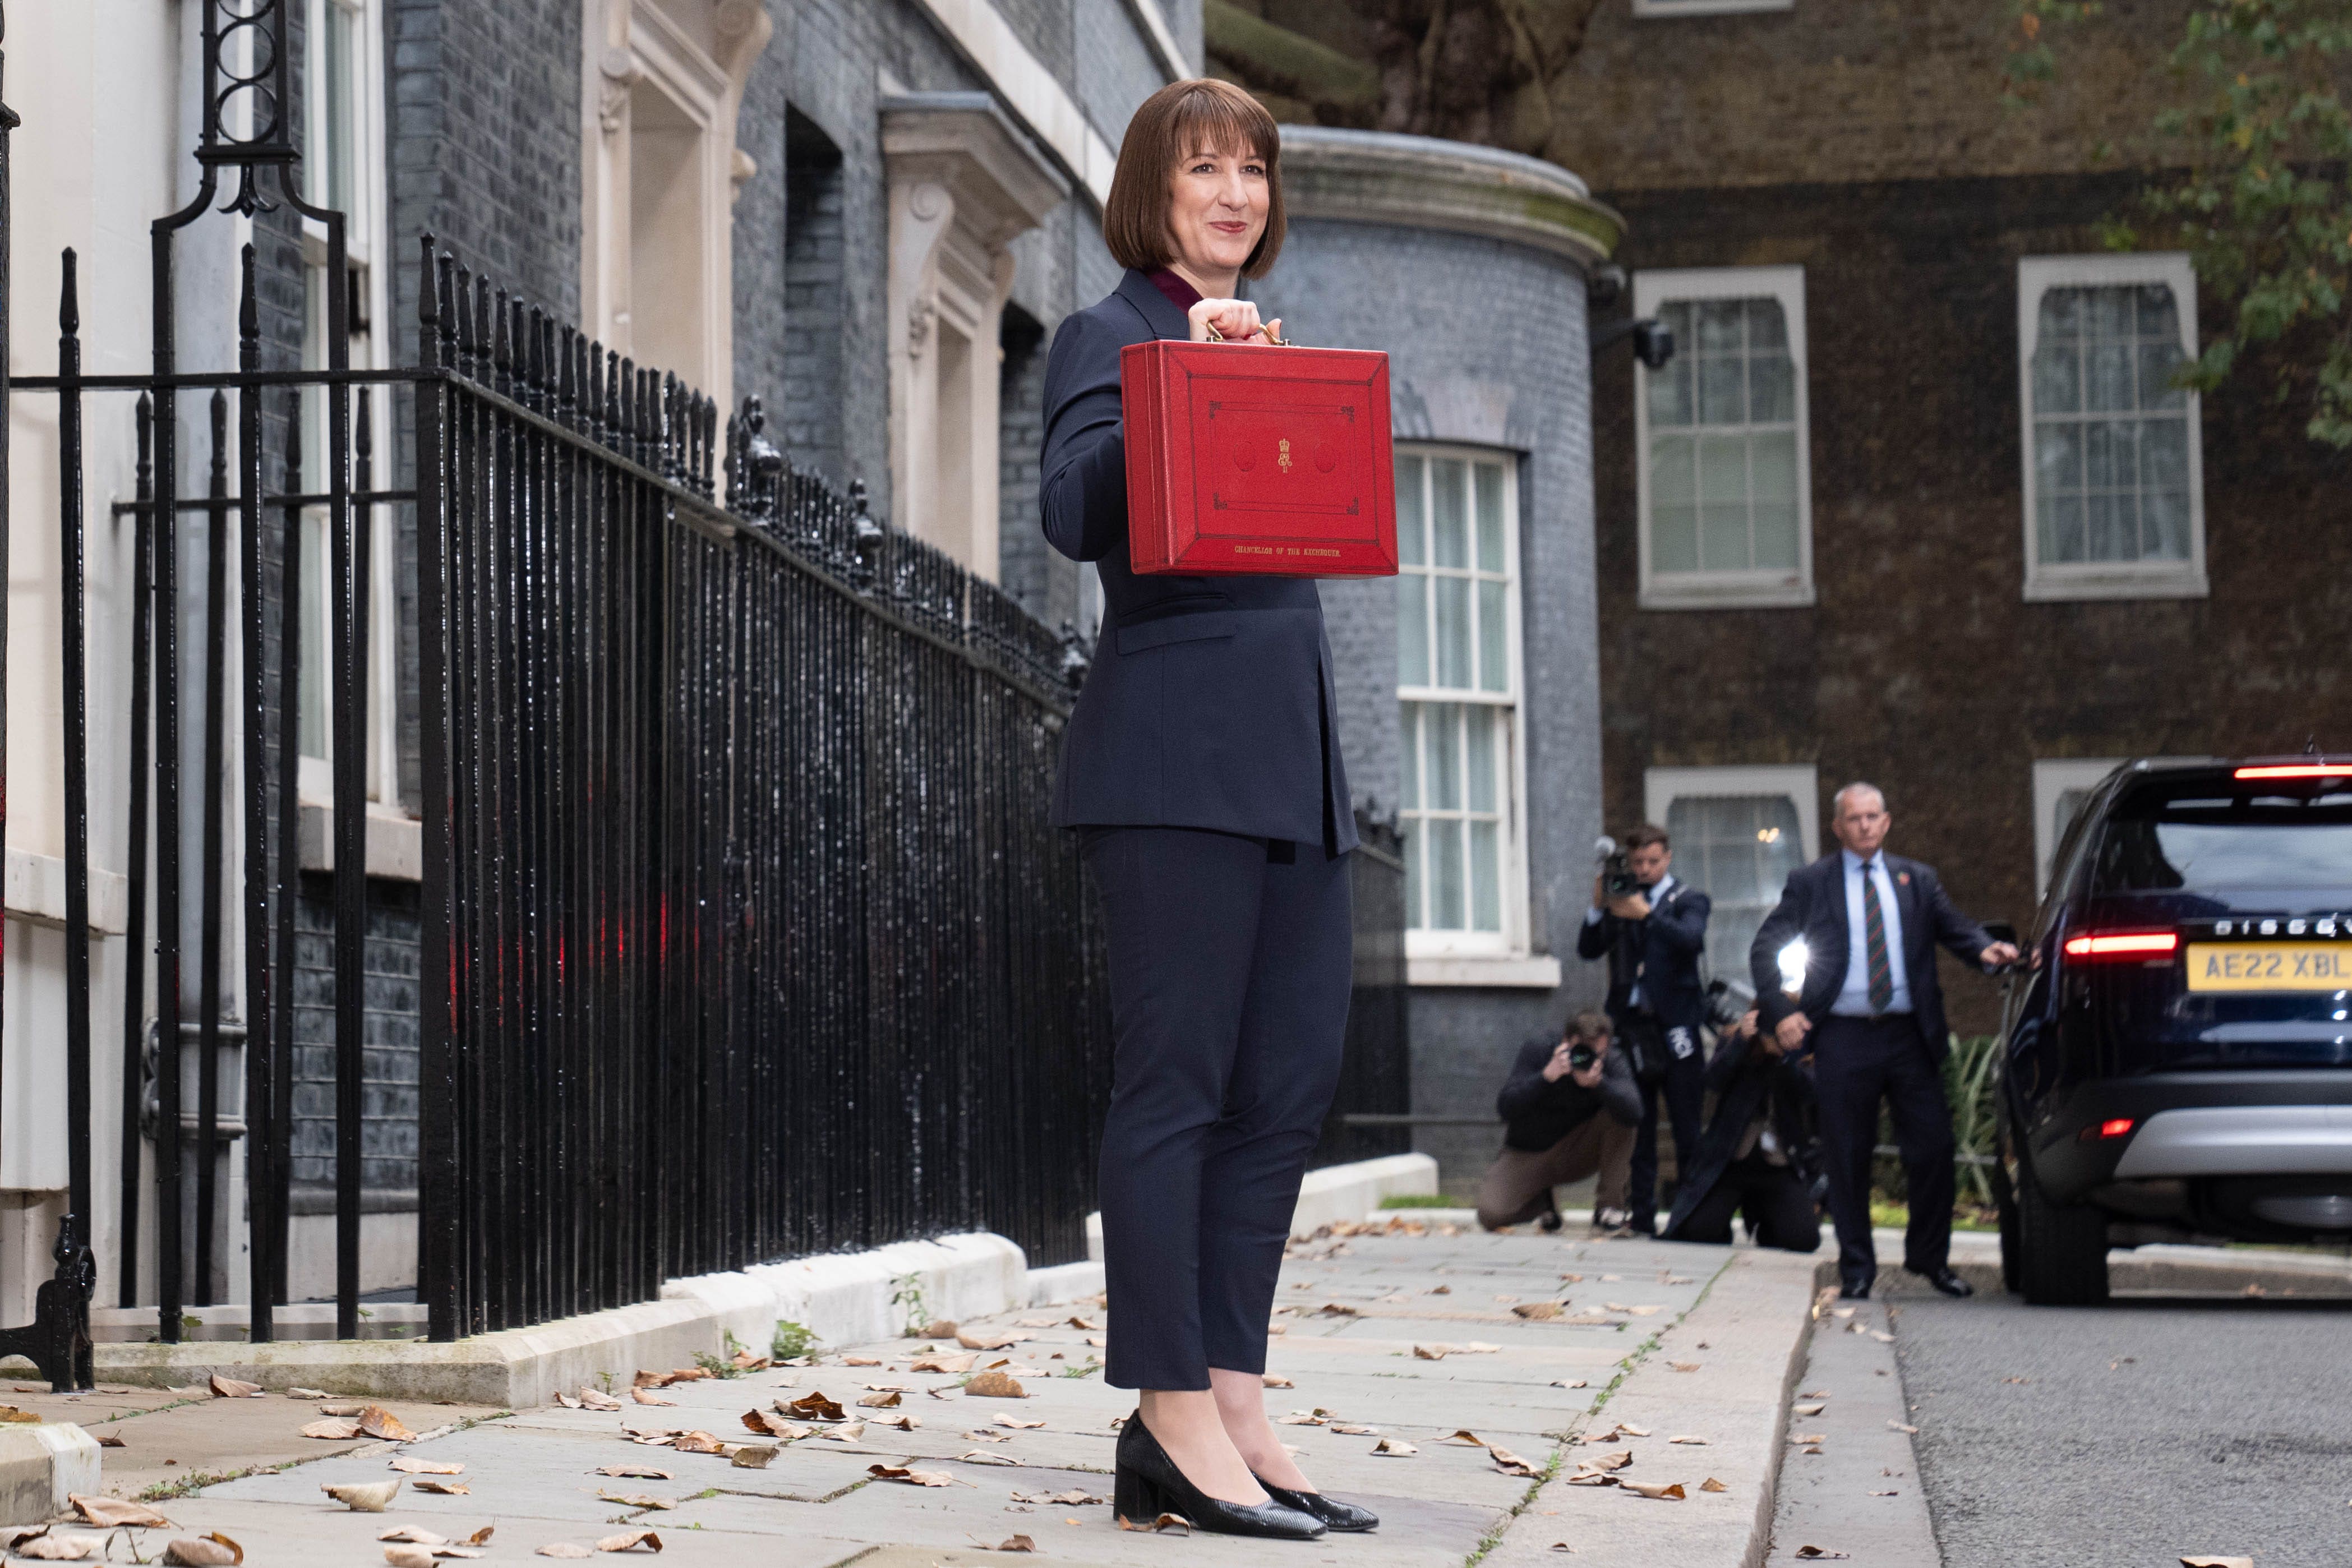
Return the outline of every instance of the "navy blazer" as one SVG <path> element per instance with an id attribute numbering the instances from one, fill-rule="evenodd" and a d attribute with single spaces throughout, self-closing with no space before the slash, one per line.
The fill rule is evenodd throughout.
<path id="1" fill-rule="evenodd" d="M 1801 1011 L 1817 1026 L 1830 1014 L 1843 987 L 1851 957 L 1843 850 L 1835 850 L 1790 874 L 1780 900 L 1758 931 L 1749 955 L 1762 1027 L 1772 1028 L 1792 1011 Z M 1916 1017 L 1934 1059 L 1939 1066 L 1948 1053 L 1949 1035 L 1934 950 L 1938 942 L 1969 963 L 1980 967 L 1982 952 L 1993 940 L 1982 926 L 1954 908 L 1932 867 L 1885 853 L 1887 870 L 1894 882 L 1907 980 Z M 1777 954 L 1799 935 L 1805 939 L 1810 953 L 1801 994 L 1792 1001 L 1783 990 Z"/>
<path id="2" fill-rule="evenodd" d="M 1163 826 L 1196 827 L 1351 849 L 1358 842 L 1338 737 L 1331 656 L 1315 582 L 1303 577 L 1138 574 L 1129 566 L 1119 351 L 1130 343 L 1189 337 L 1188 319 L 1145 274 L 1129 269 L 1112 296 L 1061 322 L 1047 357 L 1041 498 L 1045 533 L 1062 554 L 1097 564 L 1107 611 L 1099 643 L 1064 737 L 1051 820 L 1058 826 Z"/>
<path id="3" fill-rule="evenodd" d="M 1588 961 L 1606 956 L 1610 959 L 1610 985 L 1605 1005 L 1614 1016 L 1628 1009 L 1632 987 L 1639 982 L 1645 1005 L 1664 1027 L 1693 1031 L 1692 1045 L 1706 1014 L 1706 997 L 1699 969 L 1712 903 L 1707 894 L 1677 879 L 1644 921 L 1632 921 L 1604 911 L 1600 921 L 1584 922 L 1579 930 L 1578 956 Z"/>

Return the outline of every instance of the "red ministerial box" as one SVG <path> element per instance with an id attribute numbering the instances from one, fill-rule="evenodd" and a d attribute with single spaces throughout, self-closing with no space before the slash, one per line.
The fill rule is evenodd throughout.
<path id="1" fill-rule="evenodd" d="M 1393 575 L 1398 570 L 1387 356 L 1383 353 L 1159 340 L 1124 347 L 1121 363 L 1130 563 L 1137 573 L 1240 574 L 1309 576 Z"/>

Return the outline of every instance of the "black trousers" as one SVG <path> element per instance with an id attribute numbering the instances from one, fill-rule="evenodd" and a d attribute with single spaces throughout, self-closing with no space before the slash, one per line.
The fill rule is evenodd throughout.
<path id="1" fill-rule="evenodd" d="M 1617 1021 L 1621 1036 L 1638 1030 L 1644 1033 L 1644 1048 L 1653 1063 L 1664 1065 L 1660 1080 L 1637 1086 L 1643 1113 L 1636 1132 L 1628 1201 L 1633 1228 L 1645 1233 L 1654 1230 L 1657 1207 L 1657 1135 L 1660 1103 L 1663 1100 L 1676 1153 L 1678 1172 L 1686 1172 L 1696 1157 L 1702 1135 L 1705 1090 L 1705 1060 L 1696 1047 L 1686 1058 L 1674 1057 L 1665 1030 L 1648 1015 L 1630 1015 Z"/>
<path id="2" fill-rule="evenodd" d="M 1819 1216 L 1805 1185 L 1788 1166 L 1773 1164 L 1755 1152 L 1731 1164 L 1685 1216 L 1674 1239 L 1726 1245 L 1731 1241 L 1734 1214 L 1744 1214 L 1759 1245 L 1810 1254 L 1817 1249 L 1821 1239 Z"/>
<path id="3" fill-rule="evenodd" d="M 1929 1274 L 1948 1267 L 1955 1188 L 1953 1132 L 1940 1073 L 1912 1015 L 1895 1015 L 1874 1019 L 1829 1016 L 1811 1035 L 1822 1152 L 1828 1182 L 1827 1201 L 1840 1246 L 1840 1272 L 1844 1283 L 1866 1285 L 1875 1278 L 1876 1263 L 1869 1209 L 1871 1166 L 1883 1098 L 1890 1112 L 1908 1187 L 1909 1220 L 1906 1237 L 1906 1268 Z"/>
<path id="4" fill-rule="evenodd" d="M 1302 1175 L 1336 1089 L 1352 982 L 1350 865 L 1321 847 L 1178 827 L 1086 828 L 1084 854 L 1103 900 L 1115 1040 L 1113 1092 L 1101 1144 L 1098 1182 L 1109 1314 L 1107 1383 L 1129 1389 L 1204 1390 L 1211 1368 L 1262 1373 L 1272 1303 Z"/>

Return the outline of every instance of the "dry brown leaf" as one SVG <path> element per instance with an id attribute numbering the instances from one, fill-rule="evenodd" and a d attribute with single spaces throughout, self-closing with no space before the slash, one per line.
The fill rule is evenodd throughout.
<path id="1" fill-rule="evenodd" d="M 973 1377 L 964 1385 L 964 1393 L 969 1396 L 1022 1398 L 1028 1396 L 1024 1388 L 1018 1381 L 1003 1372 L 992 1370 L 983 1372 Z"/>
<path id="2" fill-rule="evenodd" d="M 977 1329 L 960 1329 L 955 1336 L 958 1343 L 967 1350 L 978 1352 L 991 1352 L 1002 1350 L 1032 1337 L 1028 1334 L 1011 1331 Z"/>
<path id="3" fill-rule="evenodd" d="M 332 1396 L 328 1391 L 295 1385 L 286 1391 L 289 1397 L 305 1400 L 322 1400 Z"/>
<path id="4" fill-rule="evenodd" d="M 1891 1344 L 1894 1341 L 1894 1335 L 1887 1331 L 1876 1330 L 1869 1330 L 1869 1336 L 1880 1342 Z"/>
<path id="5" fill-rule="evenodd" d="M 1801 1545 L 1794 1554 L 1795 1558 L 1801 1561 L 1837 1560 L 1846 1560 L 1849 1554 L 1840 1552 L 1832 1551 L 1810 1544 Z"/>
<path id="6" fill-rule="evenodd" d="M 1442 1344 L 1423 1345 L 1416 1343 L 1412 1347 L 1412 1354 L 1415 1359 L 1434 1361 L 1443 1359 L 1451 1350 L 1451 1346 Z"/>
<path id="7" fill-rule="evenodd" d="M 1707 1441 L 1705 1437 L 1688 1435 L 1670 1436 L 1668 1442 L 1672 1444 L 1692 1446 L 1706 1446 Z"/>
<path id="8" fill-rule="evenodd" d="M 622 1463 L 599 1466 L 595 1473 L 615 1479 L 645 1479 L 668 1480 L 673 1479 L 671 1472 L 652 1466 Z"/>
<path id="9" fill-rule="evenodd" d="M 1921 1430 L 1918 1426 L 1890 1419 L 1887 1423 L 1889 1428 L 1910 1435 L 1916 1435 Z"/>
<path id="10" fill-rule="evenodd" d="M 1561 1303 L 1548 1301 L 1516 1304 L 1512 1309 L 1513 1313 L 1519 1318 L 1534 1321 L 1549 1321 L 1559 1318 L 1562 1314 Z"/>
<path id="11" fill-rule="evenodd" d="M 176 1539 L 167 1543 L 162 1562 L 172 1568 L 232 1568 L 245 1560 L 241 1544 L 215 1531 L 198 1538 Z"/>
<path id="12" fill-rule="evenodd" d="M 867 1473 L 879 1479 L 896 1481 L 920 1487 L 943 1488 L 954 1485 L 954 1478 L 947 1473 L 921 1469 L 909 1467 L 876 1464 L 868 1467 Z"/>
<path id="13" fill-rule="evenodd" d="M 361 1436 L 360 1425 L 356 1420 L 340 1417 L 330 1417 L 310 1422 L 299 1428 L 299 1436 L 310 1438 L 328 1440 L 352 1440 Z"/>
<path id="14" fill-rule="evenodd" d="M 858 1399 L 856 1403 L 863 1407 L 883 1409 L 895 1408 L 902 1403 L 902 1394 L 895 1390 L 890 1392 L 869 1394 Z"/>
<path id="15" fill-rule="evenodd" d="M 1646 1437 L 1652 1435 L 1652 1430 L 1620 1422 L 1614 1430 L 1627 1436 L 1638 1438 Z"/>
<path id="16" fill-rule="evenodd" d="M 383 1512 L 403 1484 L 397 1477 L 394 1480 L 365 1483 L 322 1484 L 320 1489 L 353 1511 Z"/>
<path id="17" fill-rule="evenodd" d="M 1034 1552 L 1036 1549 L 1034 1540 L 1026 1534 L 1014 1534 L 995 1547 L 984 1549 L 1006 1552 Z"/>
<path id="18" fill-rule="evenodd" d="M 640 1368 L 633 1376 L 633 1388 L 657 1388 L 667 1386 L 674 1380 L 671 1373 L 656 1372 Z"/>
<path id="19" fill-rule="evenodd" d="M 479 1558 L 487 1553 L 478 1548 L 451 1543 L 431 1548 L 433 1557 L 446 1559 L 469 1559 Z"/>
<path id="20" fill-rule="evenodd" d="M 1023 1418 L 1014 1416 L 1008 1412 L 1000 1412 L 992 1417 L 994 1424 L 1011 1428 L 1026 1430 L 1040 1429 L 1047 1425 L 1045 1418 Z"/>
<path id="21" fill-rule="evenodd" d="M 644 1550 L 657 1553 L 664 1549 L 658 1534 L 649 1530 L 637 1530 L 600 1539 L 595 1544 L 595 1550 L 600 1552 L 624 1552 Z"/>
<path id="22" fill-rule="evenodd" d="M 896 1416 L 884 1418 L 882 1424 L 887 1426 L 901 1431 L 912 1431 L 921 1426 L 922 1423 L 920 1416 L 910 1414 L 902 1414 Z"/>
<path id="23" fill-rule="evenodd" d="M 742 1445 L 733 1448 L 730 1456 L 730 1465 L 735 1468 L 764 1468 L 780 1450 L 774 1445 Z"/>
<path id="24" fill-rule="evenodd" d="M 1791 1414 L 1801 1417 L 1809 1417 L 1821 1415 L 1825 1408 L 1824 1403 L 1814 1402 L 1791 1405 Z"/>
<path id="25" fill-rule="evenodd" d="M 383 1548 L 383 1559 L 390 1568 L 433 1568 L 435 1555 L 430 1548 L 419 1545 L 395 1544 Z"/>
<path id="26" fill-rule="evenodd" d="M 1191 1521 L 1181 1515 L 1171 1512 L 1162 1512 L 1150 1521 L 1139 1523 L 1129 1520 L 1124 1515 L 1117 1516 L 1119 1528 L 1123 1531 L 1157 1531 L 1171 1529 L 1178 1529 L 1189 1535 L 1192 1529 Z"/>
<path id="27" fill-rule="evenodd" d="M 783 1414 L 801 1420 L 830 1422 L 839 1422 L 845 1419 L 845 1412 L 838 1403 L 828 1398 L 820 1391 L 814 1392 L 790 1403 L 779 1403 L 776 1407 Z"/>
<path id="28" fill-rule="evenodd" d="M 536 1554 L 553 1558 L 567 1559 L 586 1559 L 595 1554 L 592 1549 L 571 1542 L 555 1542 L 540 1548 Z"/>
<path id="29" fill-rule="evenodd" d="M 817 1440 L 846 1444 L 854 1443 L 861 1437 L 866 1423 L 861 1420 L 845 1424 L 817 1433 Z"/>
<path id="30" fill-rule="evenodd" d="M 1316 1310 L 1317 1315 L 1343 1316 L 1354 1316 L 1360 1315 L 1360 1310 L 1354 1306 L 1340 1302 L 1327 1302 Z"/>
<path id="31" fill-rule="evenodd" d="M 105 1537 L 58 1534 L 47 1526 L 38 1530 L 20 1532 L 11 1541 L 9 1549 L 21 1556 L 47 1561 L 85 1561 L 100 1555 L 104 1550 Z"/>
<path id="32" fill-rule="evenodd" d="M 597 1495 L 600 1500 L 640 1510 L 670 1510 L 675 1507 L 674 1501 L 646 1494 L 620 1494 L 600 1489 Z"/>
<path id="33" fill-rule="evenodd" d="M 927 1373 L 947 1374 L 958 1374 L 969 1371 L 977 1361 L 977 1356 L 970 1353 L 942 1353 L 916 1357 L 909 1364 L 909 1371 L 918 1373 Z"/>
<path id="34" fill-rule="evenodd" d="M 1649 1483 L 1629 1480 L 1620 1480 L 1620 1489 L 1654 1500 L 1685 1500 L 1687 1493 L 1681 1483 Z"/>
<path id="35" fill-rule="evenodd" d="M 381 1405 L 372 1404 L 360 1412 L 357 1418 L 360 1431 L 364 1435 L 380 1440 L 404 1442 L 415 1440 L 415 1434 L 396 1416 Z"/>
<path id="36" fill-rule="evenodd" d="M 394 1527 L 380 1532 L 376 1539 L 386 1542 L 396 1542 L 429 1545 L 442 1544 L 447 1538 L 431 1531 L 411 1526 Z"/>
<path id="37" fill-rule="evenodd" d="M 1668 1363 L 1672 1370 L 1677 1373 L 1694 1373 L 1701 1369 L 1702 1363 L 1692 1362 L 1672 1361 Z"/>
<path id="38" fill-rule="evenodd" d="M 1379 1429 L 1367 1425 L 1349 1423 L 1335 1423 L 1330 1424 L 1330 1430 L 1336 1434 L 1355 1436 L 1369 1435 L 1379 1435 Z"/>
<path id="39" fill-rule="evenodd" d="M 1066 1320 L 1068 1327 L 1083 1331 L 1092 1331 L 1100 1330 L 1102 1325 L 1099 1321 L 1081 1316 L 1075 1315 Z"/>
<path id="40" fill-rule="evenodd" d="M 922 1326 L 919 1331 L 920 1338 L 953 1338 L 959 1326 L 955 1321 L 942 1319 L 934 1321 Z"/>
<path id="41" fill-rule="evenodd" d="M 972 1429 L 961 1434 L 965 1439 L 995 1443 L 1006 1443 L 1013 1440 L 1012 1434 L 1005 1432 L 994 1432 L 983 1429 Z"/>
<path id="42" fill-rule="evenodd" d="M 1292 1389 L 1295 1385 L 1292 1380 L 1286 1376 L 1268 1372 L 1262 1373 L 1262 1384 L 1265 1388 Z"/>
<path id="43" fill-rule="evenodd" d="M 730 1447 L 715 1435 L 705 1431 L 696 1430 L 680 1433 L 674 1436 L 670 1445 L 674 1451 L 707 1455 L 725 1455 Z"/>
<path id="44" fill-rule="evenodd" d="M 1822 1434 L 1790 1434 L 1787 1440 L 1791 1445 L 1803 1445 L 1817 1444 L 1825 1440 Z"/>
<path id="45" fill-rule="evenodd" d="M 1625 1468 L 1633 1462 L 1633 1454 L 1629 1448 L 1604 1454 L 1597 1458 L 1580 1462 L 1595 1468 L 1612 1472 Z"/>
<path id="46" fill-rule="evenodd" d="M 1727 1484 L 1715 1478 L 1709 1477 L 1701 1483 L 1701 1491 L 1719 1493 L 1727 1492 L 1729 1489 Z"/>
<path id="47" fill-rule="evenodd" d="M 980 1450 L 972 1450 L 958 1456 L 958 1461 L 988 1466 L 1016 1466 L 1020 1461 L 999 1455 Z"/>
<path id="48" fill-rule="evenodd" d="M 1589 1380 L 1578 1379 L 1570 1381 L 1555 1380 L 1550 1386 L 1572 1390 L 1589 1387 Z"/>
<path id="49" fill-rule="evenodd" d="M 411 1483 L 415 1490 L 438 1495 L 460 1496 L 470 1495 L 470 1485 L 462 1481 L 427 1476 L 415 1478 Z"/>
<path id="50" fill-rule="evenodd" d="M 756 1357 L 748 1350 L 737 1352 L 729 1363 L 738 1372 L 763 1371 L 772 1364 L 769 1357 Z"/>
<path id="51" fill-rule="evenodd" d="M 806 1436 L 810 1430 L 755 1408 L 743 1413 L 740 1419 L 746 1429 L 759 1436 L 778 1437 L 791 1442 Z"/>
<path id="52" fill-rule="evenodd" d="M 609 1411 L 621 1409 L 622 1405 L 619 1400 L 594 1389 L 583 1386 L 580 1394 L 581 1405 L 586 1408 Z"/>
<path id="53" fill-rule="evenodd" d="M 1899 1491 L 1895 1489 L 1877 1490 L 1874 1489 L 1868 1494 L 1874 1497 L 1894 1497 L 1899 1495 Z"/>
<path id="54" fill-rule="evenodd" d="M 131 1526 L 143 1528 L 170 1527 L 173 1522 L 144 1504 L 126 1500 L 69 1493 L 68 1501 L 87 1522 L 107 1528 Z"/>
<path id="55" fill-rule="evenodd" d="M 1496 1469 L 1504 1473 L 1520 1477 L 1532 1478 L 1541 1474 L 1541 1468 L 1507 1449 L 1488 1444 L 1486 1450 Z"/>
<path id="56" fill-rule="evenodd" d="M 406 1454 L 400 1454 L 394 1457 L 389 1462 L 389 1468 L 414 1475 L 430 1475 L 451 1476 L 463 1473 L 466 1465 L 457 1462 L 441 1462 L 421 1458 Z"/>
<path id="57" fill-rule="evenodd" d="M 1412 1457 L 1417 1454 L 1417 1448 L 1412 1445 L 1396 1438 L 1382 1436 L 1370 1452 L 1375 1455 L 1388 1457 Z M 1340 1431 L 1345 1428 L 1334 1428 Z"/>
<path id="58" fill-rule="evenodd" d="M 653 1405 L 674 1406 L 677 1402 L 658 1395 L 646 1387 L 639 1386 L 632 1389 L 632 1398 L 637 1405 Z"/>
<path id="59" fill-rule="evenodd" d="M 2184 1568 L 2252 1568 L 2253 1561 L 2251 1557 L 2199 1555 L 2195 1556 L 2183 1556 L 2179 1560 Z"/>
<path id="60" fill-rule="evenodd" d="M 578 1409 L 583 1407 L 583 1402 L 578 1398 L 558 1390 L 555 1395 L 558 1405 L 566 1408 Z"/>
<path id="61" fill-rule="evenodd" d="M 126 1440 L 117 1433 L 91 1434 L 101 1447 L 127 1447 Z"/>
<path id="62" fill-rule="evenodd" d="M 1318 1407 L 1312 1411 L 1293 1411 L 1276 1419 L 1278 1424 L 1298 1426 L 1325 1426 L 1329 1418 L 1329 1412 Z"/>

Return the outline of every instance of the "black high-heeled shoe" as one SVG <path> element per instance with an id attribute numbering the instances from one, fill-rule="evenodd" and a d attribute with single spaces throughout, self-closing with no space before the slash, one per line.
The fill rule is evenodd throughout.
<path id="1" fill-rule="evenodd" d="M 1276 1486 L 1253 1472 L 1255 1478 L 1273 1500 L 1321 1521 L 1329 1531 L 1346 1532 L 1364 1531 L 1377 1528 L 1380 1519 L 1370 1510 L 1318 1492 L 1299 1491 Z"/>
<path id="2" fill-rule="evenodd" d="M 1327 1526 L 1315 1515 L 1274 1500 L 1251 1506 L 1210 1497 L 1189 1480 L 1144 1424 L 1139 1409 L 1122 1427 L 1116 1447 L 1114 1504 L 1116 1516 L 1139 1524 L 1148 1524 L 1163 1513 L 1176 1513 L 1202 1531 L 1255 1537 L 1307 1541 L 1322 1536 Z"/>

